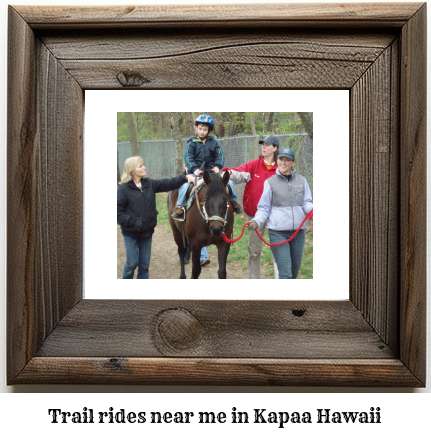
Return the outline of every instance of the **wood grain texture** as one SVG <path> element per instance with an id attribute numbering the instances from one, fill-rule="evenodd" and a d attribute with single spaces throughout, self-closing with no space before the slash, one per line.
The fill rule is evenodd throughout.
<path id="1" fill-rule="evenodd" d="M 398 57 L 394 55 L 394 51 L 390 45 L 372 65 L 351 90 L 351 139 L 350 180 L 351 186 L 350 221 L 350 298 L 384 341 L 388 341 L 389 329 L 397 327 L 397 315 L 396 302 L 391 301 L 391 296 L 397 296 L 392 287 L 398 284 L 397 250 L 398 237 L 397 204 L 399 200 L 398 191 L 398 170 L 393 168 L 398 162 L 399 154 L 398 150 L 399 143 L 393 130 L 399 107 L 392 98 L 395 94 L 391 90 L 392 68 Z M 392 345 L 395 351 L 397 345 Z"/>
<path id="2" fill-rule="evenodd" d="M 82 151 L 83 91 L 76 82 L 38 40 L 34 38 L 32 32 L 14 10 L 10 8 L 9 23 L 9 39 L 11 43 L 9 51 L 9 83 L 8 116 L 11 120 L 8 130 L 8 233 L 8 367 L 11 374 L 16 375 L 33 356 L 46 337 L 63 317 L 82 296 L 82 217 L 83 164 Z"/>
<path id="3" fill-rule="evenodd" d="M 58 36 L 49 31 L 38 31 L 39 37 L 56 58 L 60 60 L 114 60 L 147 60 L 199 54 L 229 48 L 254 47 L 259 48 L 262 60 L 271 55 L 265 51 L 267 46 L 281 45 L 279 52 L 281 58 L 291 59 L 304 58 L 315 58 L 320 60 L 357 61 L 373 62 L 377 57 L 395 38 L 396 32 L 392 29 L 360 33 L 348 29 L 335 33 L 329 30 L 309 31 L 292 30 L 288 28 L 276 28 L 269 32 L 264 29 L 228 29 L 222 32 L 210 32 L 199 29 L 176 30 L 174 39 L 171 31 L 164 29 L 147 31 L 141 30 L 117 31 L 113 30 L 108 34 L 103 31 L 67 31 Z"/>
<path id="4" fill-rule="evenodd" d="M 19 12 L 28 23 L 35 29 L 58 28 L 64 28 L 69 26 L 74 28 L 127 27 L 166 27 L 171 28 L 204 26 L 214 26 L 218 28 L 251 26 L 256 27 L 267 27 L 269 21 L 277 23 L 284 27 L 347 27 L 358 26 L 383 27 L 401 27 L 417 10 L 421 3 L 371 3 L 355 3 L 324 4 L 317 3 L 263 4 L 238 5 L 172 6 L 125 6 L 105 8 L 99 7 L 54 7 L 42 8 L 29 6 L 25 7 L 19 7 Z"/>
<path id="5" fill-rule="evenodd" d="M 380 358 L 392 358 L 394 354 L 363 318 L 362 314 L 349 302 L 313 302 L 201 301 L 105 301 L 83 300 L 62 321 L 46 340 L 38 355 L 52 357 L 105 357 L 111 355 L 126 357 L 154 357 L 161 355 L 186 357 L 267 358 Z M 160 311 L 185 311 L 198 322 L 200 327 L 199 336 L 192 344 L 181 344 L 173 345 L 159 336 L 160 328 L 155 328 Z M 183 330 L 179 325 L 176 330 L 180 336 Z"/>
<path id="6" fill-rule="evenodd" d="M 179 359 L 165 357 L 162 362 L 160 358 L 75 358 L 71 359 L 61 358 L 44 358 L 34 357 L 23 372 L 17 379 L 16 383 L 85 384 L 127 384 L 136 385 L 140 384 L 201 385 L 260 385 L 273 386 L 277 385 L 294 386 L 336 386 L 391 387 L 395 386 L 410 387 L 418 387 L 423 384 L 414 377 L 405 365 L 398 360 L 311 360 L 219 359 L 183 358 Z"/>
<path id="7" fill-rule="evenodd" d="M 38 205 L 36 226 L 37 232 L 36 252 L 37 262 L 35 274 L 36 289 L 39 293 L 38 300 L 38 310 L 44 323 L 43 333 L 41 337 L 45 338 L 62 318 L 82 296 L 83 246 L 83 121 L 84 95 L 83 91 L 73 78 L 43 44 L 39 42 L 37 46 L 38 95 L 38 132 L 37 157 L 35 161 L 37 196 Z"/>
<path id="8" fill-rule="evenodd" d="M 273 385 L 423 386 L 425 382 L 425 245 L 425 4 L 362 4 L 225 6 L 210 7 L 202 20 L 202 7 L 125 7 L 101 8 L 11 7 L 9 12 L 8 135 L 8 383 L 252 384 Z M 351 129 L 350 150 L 350 300 L 343 302 L 157 301 L 82 301 L 82 132 L 84 90 L 92 88 L 192 88 L 329 88 L 350 90 Z M 110 28 L 109 37 L 102 34 L 100 28 Z"/>
<path id="9" fill-rule="evenodd" d="M 35 191 L 35 174 L 34 169 L 36 148 L 36 106 L 35 39 L 32 31 L 13 9 L 9 9 L 8 48 L 8 101 L 7 156 L 8 162 L 7 213 L 7 299 L 8 337 L 7 341 L 8 369 L 8 376 L 16 376 L 36 353 L 36 342 L 33 330 L 36 311 L 34 285 L 36 234 L 34 228 L 37 209 L 37 199 Z"/>
<path id="10" fill-rule="evenodd" d="M 80 84 L 84 89 L 137 87 L 135 88 L 236 88 L 240 87 L 275 88 L 280 87 L 293 89 L 307 88 L 311 81 L 316 88 L 351 88 L 395 38 L 394 31 L 367 35 L 348 33 L 335 36 L 332 32 L 299 34 L 286 31 L 263 32 L 254 30 L 240 33 L 218 33 L 208 37 L 208 33 L 184 31 L 176 32 L 174 40 L 171 33 L 150 31 L 144 38 L 141 31 L 139 35 L 110 34 L 107 51 L 107 41 L 97 34 L 69 36 L 61 40 L 49 36 L 42 36 L 42 40 Z M 140 81 L 125 85 L 118 77 L 127 74 L 142 77 Z"/>
<path id="11" fill-rule="evenodd" d="M 401 325 L 400 330 L 401 358 L 421 380 L 425 380 L 425 357 L 418 355 L 426 340 L 426 205 L 426 91 L 425 87 L 426 77 L 426 9 L 425 4 L 403 29 L 401 40 L 401 60 L 402 64 L 401 89 L 401 137 L 402 143 L 400 155 L 402 175 L 400 185 L 401 192 L 400 207 L 401 236 L 400 241 L 401 295 Z"/>

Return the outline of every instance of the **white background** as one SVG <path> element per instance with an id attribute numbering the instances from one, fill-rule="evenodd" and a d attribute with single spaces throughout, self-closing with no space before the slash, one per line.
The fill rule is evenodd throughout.
<path id="1" fill-rule="evenodd" d="M 85 234 L 85 298 L 127 299 L 270 299 L 313 300 L 347 299 L 349 295 L 349 96 L 348 90 L 330 91 L 247 90 L 204 91 L 182 90 L 145 91 L 145 99 L 140 91 L 94 91 L 86 91 L 85 112 L 85 139 L 84 150 L 85 180 L 84 220 Z M 155 111 L 204 112 L 219 111 L 254 111 L 313 112 L 313 176 L 314 180 L 313 201 L 315 213 L 313 220 L 313 279 L 303 280 L 270 280 L 263 283 L 259 280 L 248 281 L 246 285 L 230 279 L 222 282 L 218 280 L 206 280 L 204 291 L 200 280 L 190 280 L 191 266 L 186 266 L 187 280 L 176 280 L 174 286 L 171 280 L 159 280 L 154 290 L 154 281 L 130 280 L 117 280 L 116 188 L 93 187 L 100 183 L 100 170 L 92 161 L 100 160 L 100 143 L 104 143 L 104 165 L 115 171 L 116 163 L 117 112 L 130 111 L 134 112 Z M 166 271 L 177 272 L 178 277 L 181 269 L 177 266 Z M 105 217 L 99 218 L 101 208 L 105 209 Z M 242 246 L 247 249 L 247 242 L 242 238 Z M 103 263 L 103 272 L 96 263 Z M 102 245 L 100 232 L 104 232 Z M 171 252 L 176 256 L 176 246 Z M 153 243 L 153 248 L 157 248 L 157 243 Z"/>
<path id="2" fill-rule="evenodd" d="M 51 408 L 61 408 L 65 410 L 78 410 L 86 407 L 106 410 L 108 406 L 138 411 L 155 410 L 163 411 L 196 410 L 229 411 L 234 406 L 244 411 L 251 411 L 255 408 L 265 408 L 276 411 L 313 411 L 319 408 L 329 408 L 333 410 L 366 410 L 372 407 L 381 407 L 384 421 L 381 425 L 345 425 L 340 427 L 343 431 L 349 428 L 362 429 L 372 427 L 379 430 L 392 431 L 401 429 L 426 430 L 430 426 L 429 409 L 431 402 L 431 374 L 428 366 L 428 388 L 413 390 L 409 389 L 323 388 L 223 387 L 213 388 L 209 387 L 99 386 L 55 385 L 40 385 L 7 387 L 5 383 L 5 267 L 3 259 L 0 271 L 2 278 L 0 305 L 2 311 L 0 355 L 1 373 L 0 416 L 2 430 L 9 430 L 21 427 L 37 431 L 58 430 L 62 425 L 50 425 L 47 410 Z M 1 98 L 4 102 L 1 106 L 0 126 L 2 130 L 2 145 L 5 150 L 6 98 L 6 59 L 7 9 L 6 1 L 1 3 L 1 77 L 3 85 L 0 85 Z M 25 4 L 86 5 L 93 4 L 104 5 L 121 3 L 107 0 L 64 1 L 49 1 L 15 0 L 14 4 Z M 297 427 L 309 430 L 332 430 L 334 425 L 302 425 Z M 277 425 L 246 425 L 261 430 L 278 430 Z M 134 0 L 135 4 L 168 4 L 174 1 L 142 1 Z M 0 192 L 1 215 L 5 213 L 5 189 Z M 430 362 L 430 340 L 431 328 L 428 322 L 428 365 Z M 5 246 L 5 227 L 3 222 L 0 232 L 0 238 Z M 92 425 L 90 430 L 106 430 L 108 426 Z M 260 3 L 252 0 L 243 1 L 231 0 L 227 3 Z M 183 0 L 182 3 L 203 4 L 196 0 L 189 1 Z M 0 166 L 5 173 L 5 160 L 1 159 Z M 222 428 L 231 430 L 233 426 L 222 424 Z M 65 425 L 70 429 L 76 430 L 77 425 Z M 136 429 L 149 426 L 128 425 Z M 172 430 L 181 426 L 167 425 Z M 213 0 L 209 3 L 224 3 L 217 0 Z M 37 395 L 25 394 L 34 392 L 41 393 Z M 431 307 L 428 298 L 428 312 Z M 171 392 L 169 395 L 157 393 Z M 92 395 L 97 392 L 106 394 Z M 5 247 L 2 252 L 5 258 Z M 206 426 L 213 429 L 217 426 Z M 409 393 L 423 393 L 414 395 Z M 428 190 L 430 185 L 427 179 Z"/>

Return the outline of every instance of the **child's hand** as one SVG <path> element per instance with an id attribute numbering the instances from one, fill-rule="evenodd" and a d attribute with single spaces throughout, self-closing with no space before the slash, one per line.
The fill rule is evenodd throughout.
<path id="1" fill-rule="evenodd" d="M 214 167 L 213 166 L 212 171 L 217 174 L 218 172 L 219 174 L 219 170 L 220 171 L 218 167 Z"/>
<path id="2" fill-rule="evenodd" d="M 194 174 L 197 176 L 199 176 L 200 173 L 201 175 L 202 171 L 198 169 L 194 171 Z"/>

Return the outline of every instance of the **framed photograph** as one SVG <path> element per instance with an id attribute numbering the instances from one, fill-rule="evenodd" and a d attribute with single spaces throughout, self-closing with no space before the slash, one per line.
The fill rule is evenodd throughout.
<path id="1" fill-rule="evenodd" d="M 426 90 L 426 3 L 419 3 L 220 5 L 204 12 L 197 6 L 167 7 L 9 7 L 7 166 L 7 380 L 9 385 L 29 383 L 263 385 L 424 387 L 426 382 Z M 146 91 L 177 90 L 347 90 L 349 94 L 349 296 L 345 300 L 203 299 L 154 298 L 141 300 L 87 299 L 83 295 L 84 268 L 84 164 L 84 122 L 86 90 L 138 90 L 145 100 Z M 337 193 L 337 166 L 327 172 L 327 187 Z M 337 272 L 337 255 L 332 260 Z M 329 277 L 322 290 L 332 283 Z M 96 263 L 104 271 L 104 262 Z"/>
<path id="2" fill-rule="evenodd" d="M 84 176 L 84 299 L 118 299 L 281 300 L 347 300 L 349 294 L 349 90 L 280 90 L 146 90 L 144 101 L 141 90 L 116 91 L 104 90 L 86 91 L 85 103 Z M 115 165 L 122 174 L 125 159 L 138 153 L 142 156 L 148 179 L 161 179 L 175 176 L 176 151 L 171 126 L 174 113 L 170 109 L 188 121 L 183 127 L 182 149 L 179 153 L 182 164 L 188 138 L 195 133 L 193 123 L 198 114 L 190 111 L 211 112 L 219 128 L 216 138 L 224 153 L 224 167 L 237 167 L 260 157 L 262 150 L 258 134 L 262 132 L 264 116 L 273 112 L 272 127 L 280 142 L 280 149 L 291 147 L 296 153 L 295 171 L 306 178 L 309 185 L 314 206 L 322 215 L 306 227 L 306 241 L 301 268 L 297 279 L 287 282 L 274 277 L 273 259 L 270 247 L 262 245 L 263 258 L 260 270 L 262 279 L 271 279 L 263 291 L 261 279 L 248 280 L 246 290 L 242 281 L 233 279 L 248 279 L 248 229 L 243 230 L 250 208 L 235 217 L 232 237 L 240 240 L 232 244 L 228 255 L 227 280 L 222 285 L 218 279 L 219 264 L 216 245 L 206 248 L 210 263 L 203 268 L 198 280 L 191 279 L 192 267 L 191 262 L 185 266 L 187 279 L 179 279 L 180 271 L 179 258 L 169 218 L 166 193 L 156 193 L 158 222 L 153 235 L 149 275 L 150 279 L 157 279 L 157 289 L 151 289 L 149 282 L 121 279 L 126 261 L 124 241 L 119 224 L 113 231 L 116 215 L 117 187 L 94 187 L 100 180 L 100 173 L 90 161 L 99 160 L 102 150 L 105 162 L 113 176 Z M 325 178 L 328 167 L 337 167 L 337 233 L 344 233 L 332 237 L 331 242 L 327 241 L 327 227 L 334 223 L 334 191 L 312 178 Z M 126 120 L 126 114 L 135 122 L 138 138 L 138 149 L 132 150 Z M 311 137 L 303 129 L 303 123 L 298 113 L 312 112 L 314 122 Z M 246 205 L 245 183 L 235 184 L 239 203 Z M 244 133 L 236 136 L 230 132 L 234 128 L 244 128 Z M 338 255 L 336 273 L 331 269 L 334 255 Z M 96 262 L 103 262 L 107 271 L 101 272 Z M 101 208 L 105 209 L 107 217 L 98 218 Z M 104 232 L 103 248 L 100 247 L 100 232 Z M 251 118 L 253 118 L 256 134 L 251 133 Z M 330 163 L 328 164 L 328 140 L 330 136 Z M 329 275 L 332 283 L 322 289 Z M 234 122 L 222 121 L 229 116 Z"/>

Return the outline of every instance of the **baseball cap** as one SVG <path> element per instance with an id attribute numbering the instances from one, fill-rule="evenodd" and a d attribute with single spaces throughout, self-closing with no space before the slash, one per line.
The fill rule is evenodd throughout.
<path id="1" fill-rule="evenodd" d="M 272 135 L 268 135 L 270 136 L 267 136 L 262 140 L 259 141 L 259 144 L 263 144 L 265 141 L 265 143 L 275 145 L 278 149 L 279 147 L 279 140 L 276 136 Z"/>
<path id="2" fill-rule="evenodd" d="M 286 157 L 292 160 L 295 160 L 295 154 L 293 150 L 289 148 L 285 148 L 280 150 L 277 156 L 277 158 L 284 157 Z"/>

